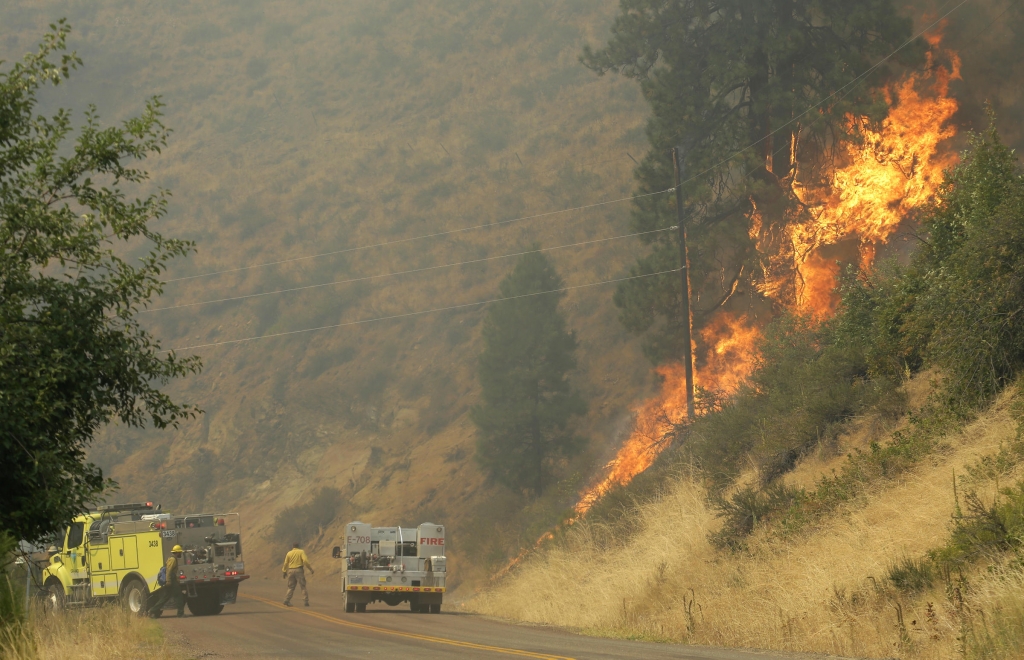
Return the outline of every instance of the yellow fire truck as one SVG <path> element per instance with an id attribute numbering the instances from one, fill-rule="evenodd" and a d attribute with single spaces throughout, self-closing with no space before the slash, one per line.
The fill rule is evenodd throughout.
<path id="1" fill-rule="evenodd" d="M 247 578 L 241 556 L 241 532 L 238 514 L 202 514 L 174 515 L 162 512 L 150 502 L 101 506 L 96 511 L 77 517 L 65 530 L 58 552 L 50 558 L 42 576 L 44 606 L 54 609 L 88 606 L 118 600 L 133 613 L 144 614 L 148 595 L 158 588 L 157 578 L 175 544 L 185 548 L 179 564 L 179 580 L 185 592 L 187 606 L 192 614 L 198 616 L 220 614 L 225 604 L 235 603 L 239 583 Z"/>

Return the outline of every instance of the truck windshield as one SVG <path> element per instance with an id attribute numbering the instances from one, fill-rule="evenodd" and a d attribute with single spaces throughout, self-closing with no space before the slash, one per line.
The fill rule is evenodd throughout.
<path id="1" fill-rule="evenodd" d="M 67 549 L 72 549 L 81 546 L 84 538 L 84 522 L 75 522 L 77 523 L 72 523 L 68 529 L 67 540 Z"/>

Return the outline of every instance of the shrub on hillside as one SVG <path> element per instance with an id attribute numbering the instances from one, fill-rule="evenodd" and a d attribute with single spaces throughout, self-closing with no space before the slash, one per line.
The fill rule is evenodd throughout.
<path id="1" fill-rule="evenodd" d="M 861 344 L 837 336 L 835 327 L 829 324 L 817 325 L 805 318 L 785 315 L 769 325 L 758 348 L 759 356 L 748 384 L 716 410 L 699 418 L 680 433 L 687 457 L 702 467 L 714 484 L 725 485 L 751 462 L 759 469 L 762 484 L 766 486 L 791 469 L 799 457 L 835 433 L 835 427 L 894 389 L 892 382 L 883 378 L 870 380 Z"/>
<path id="2" fill-rule="evenodd" d="M 977 494 L 972 492 L 965 495 L 963 510 L 958 509 L 953 519 L 953 531 L 945 546 L 931 553 L 931 560 L 946 570 L 956 569 L 981 558 L 991 556 L 1024 546 L 1024 482 L 1018 482 L 1014 487 L 1003 489 L 992 504 L 985 504 Z"/>
<path id="3" fill-rule="evenodd" d="M 285 509 L 276 517 L 273 528 L 273 536 L 276 540 L 287 543 L 296 543 L 304 544 L 318 536 L 320 532 L 335 520 L 343 508 L 342 494 L 337 488 L 321 487 L 309 500 Z"/>
<path id="4" fill-rule="evenodd" d="M 889 566 L 886 577 L 890 584 L 897 589 L 906 593 L 915 593 L 923 591 L 933 585 L 935 577 L 934 566 L 926 560 L 917 560 L 907 557 L 903 557 Z"/>
<path id="5" fill-rule="evenodd" d="M 926 211 L 922 221 L 927 235 L 910 265 L 903 267 L 890 263 L 863 277 L 846 276 L 841 288 L 843 313 L 837 323 L 843 335 L 863 346 L 870 373 L 892 377 L 929 365 L 938 367 L 945 377 L 946 405 L 962 416 L 971 412 L 1007 385 L 1024 366 L 1024 180 L 1013 152 L 1001 144 L 993 127 L 983 134 L 970 136 L 970 149 L 963 154 L 962 162 L 948 174 L 935 205 Z"/>
<path id="6" fill-rule="evenodd" d="M 759 523 L 765 522 L 777 513 L 791 508 L 799 503 L 805 496 L 804 490 L 777 484 L 763 490 L 759 490 L 749 486 L 716 503 L 719 517 L 723 520 L 722 528 L 711 536 L 712 544 L 720 548 L 738 549 L 742 547 L 744 538 L 750 534 Z"/>
<path id="7" fill-rule="evenodd" d="M 990 399 L 1024 368 L 1024 180 L 1013 152 L 1001 144 L 993 127 L 987 133 L 971 137 L 971 150 L 964 155 L 963 162 L 949 175 L 938 207 L 926 222 L 930 235 L 918 261 L 922 286 L 914 317 L 916 326 L 929 330 L 926 356 L 944 371 L 950 403 L 966 411 Z"/>

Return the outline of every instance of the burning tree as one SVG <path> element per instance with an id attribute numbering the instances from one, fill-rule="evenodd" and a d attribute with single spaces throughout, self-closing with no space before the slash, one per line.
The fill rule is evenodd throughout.
<path id="1" fill-rule="evenodd" d="M 683 185 L 691 223 L 691 276 L 694 294 L 694 325 L 702 326 L 740 290 L 755 291 L 775 301 L 791 302 L 796 296 L 794 278 L 777 277 L 778 260 L 763 258 L 789 236 L 787 227 L 799 219 L 800 198 L 794 192 L 795 181 L 815 188 L 842 158 L 844 146 L 863 137 L 863 126 L 875 126 L 887 116 L 888 100 L 879 90 L 894 77 L 891 64 L 920 61 L 926 45 L 923 41 L 900 50 L 895 58 L 883 59 L 909 40 L 912 22 L 898 15 L 891 0 L 851 3 L 838 0 L 722 0 L 624 0 L 609 43 L 601 51 L 585 50 L 582 60 L 599 74 L 612 71 L 638 80 L 653 113 L 647 130 L 652 149 L 636 171 L 640 193 L 672 187 L 671 146 L 682 145 L 689 179 Z M 675 359 L 687 350 L 680 342 L 680 283 L 669 277 L 632 280 L 621 284 L 615 299 L 626 327 L 644 336 L 645 351 L 656 364 Z M 667 195 L 637 199 L 631 221 L 638 232 L 675 225 L 673 202 Z M 673 232 L 662 232 L 649 239 L 650 252 L 637 261 L 634 275 L 676 267 L 679 253 Z"/>
<path id="2" fill-rule="evenodd" d="M 732 0 L 711 4 L 697 0 L 624 0 L 609 43 L 602 51 L 585 50 L 582 61 L 598 73 L 614 71 L 638 80 L 653 112 L 647 131 L 652 149 L 636 172 L 642 194 L 672 186 L 671 147 L 683 146 L 687 171 L 683 184 L 690 238 L 691 311 L 698 361 L 695 382 L 718 399 L 735 393 L 757 364 L 757 345 L 765 322 L 780 310 L 820 321 L 832 316 L 836 306 L 837 257 L 866 269 L 897 227 L 936 196 L 944 169 L 956 163 L 956 155 L 941 145 L 957 131 L 948 124 L 958 106 L 948 95 L 950 80 L 960 75 L 957 54 L 941 49 L 939 33 L 910 43 L 910 21 L 897 16 L 890 0 L 861 3 Z M 614 297 L 625 326 L 644 337 L 644 349 L 663 381 L 660 393 L 637 408 L 635 429 L 595 483 L 582 494 L 575 510 L 581 515 L 603 494 L 645 470 L 686 423 L 682 371 L 675 362 L 683 353 L 679 278 L 636 279 L 622 284 Z M 637 198 L 631 220 L 639 232 L 670 226 L 677 222 L 673 200 L 665 195 Z M 664 232 L 649 240 L 650 250 L 632 269 L 636 275 L 678 266 L 676 232 Z"/>

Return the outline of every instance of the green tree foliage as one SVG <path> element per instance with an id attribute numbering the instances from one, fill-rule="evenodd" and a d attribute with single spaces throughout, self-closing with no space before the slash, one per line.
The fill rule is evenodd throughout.
<path id="1" fill-rule="evenodd" d="M 826 175 L 838 145 L 856 137 L 857 126 L 846 121 L 847 114 L 878 120 L 887 112 L 884 101 L 874 90 L 892 74 L 887 65 L 871 68 L 910 37 L 911 22 L 897 14 L 892 0 L 871 0 L 853 3 L 839 0 L 624 0 L 608 45 L 599 51 L 585 50 L 581 60 L 597 73 L 615 72 L 637 80 L 653 112 L 647 130 L 651 150 L 636 171 L 640 194 L 664 190 L 674 185 L 670 148 L 681 145 L 685 152 L 685 195 L 691 220 L 691 280 L 696 290 L 695 324 L 759 275 L 759 263 L 749 231 L 748 213 L 755 203 L 768 222 L 766 234 L 778 233 L 772 223 L 786 222 L 794 173 L 798 166 L 803 180 Z M 681 287 L 676 277 L 635 279 L 620 285 L 615 299 L 626 327 L 645 336 L 645 351 L 655 362 L 675 358 L 682 354 L 678 331 Z M 673 199 L 663 194 L 635 200 L 631 222 L 638 232 L 667 227 L 677 223 Z M 651 251 L 637 262 L 633 274 L 653 273 L 678 266 L 679 253 L 674 232 L 662 232 L 648 239 Z M 900 51 L 905 62 L 922 53 L 921 44 Z"/>
<path id="2" fill-rule="evenodd" d="M 993 126 L 986 134 L 972 137 L 971 149 L 949 178 L 934 215 L 927 219 L 928 243 L 921 253 L 920 266 L 923 290 L 918 302 L 917 326 L 930 332 L 925 354 L 945 372 L 951 402 L 969 409 L 989 399 L 1024 369 L 1024 180 L 1013 153 L 1001 144 Z"/>
<path id="3" fill-rule="evenodd" d="M 792 468 L 805 452 L 833 436 L 843 422 L 877 400 L 880 394 L 890 390 L 889 382 L 868 380 L 864 353 L 859 345 L 836 340 L 836 329 L 832 324 L 816 325 L 805 319 L 789 315 L 780 317 L 767 327 L 758 347 L 759 357 L 747 384 L 717 411 L 699 418 L 685 430 L 686 452 L 705 468 L 714 483 L 726 484 L 742 470 L 752 464 L 760 470 L 762 485 L 767 485 Z"/>
<path id="4" fill-rule="evenodd" d="M 25 621 L 26 615 L 24 608 L 24 593 L 20 588 L 22 580 L 13 580 L 11 573 L 18 547 L 18 540 L 8 531 L 0 529 L 0 650 L 8 639 L 17 635 L 17 627 Z"/>
<path id="5" fill-rule="evenodd" d="M 864 278 L 848 278 L 842 287 L 845 337 L 866 347 L 874 374 L 910 371 L 927 364 L 940 368 L 946 380 L 947 403 L 964 415 L 997 393 L 1024 368 L 1024 180 L 1014 154 L 1000 142 L 993 125 L 984 134 L 970 136 L 970 148 L 962 155 L 961 163 L 949 173 L 936 202 L 924 215 L 925 240 L 909 266 L 901 268 L 892 264 Z"/>
<path id="6" fill-rule="evenodd" d="M 176 403 L 157 387 L 201 368 L 198 358 L 183 358 L 161 351 L 159 343 L 136 322 L 135 314 L 161 291 L 160 275 L 169 259 L 189 253 L 191 243 L 162 237 L 148 226 L 165 214 L 167 191 L 131 200 L 122 187 L 144 183 L 148 174 L 132 165 L 165 146 L 167 131 L 160 121 L 160 100 L 151 98 L 142 114 L 110 129 L 101 127 L 94 107 L 87 111 L 84 125 L 73 130 L 70 111 L 62 110 L 50 117 L 35 114 L 38 91 L 47 84 L 56 85 L 81 63 L 75 54 L 63 53 L 57 64 L 50 60 L 64 50 L 68 27 L 63 23 L 53 26 L 38 50 L 0 74 L 0 454 L 5 475 L 0 486 L 0 529 L 30 540 L 39 540 L 95 501 L 109 484 L 98 467 L 86 461 L 86 451 L 97 430 L 113 419 L 134 427 L 150 422 L 162 429 L 198 412 L 193 406 Z M 119 255 L 130 250 L 143 251 L 135 265 Z"/>
<path id="7" fill-rule="evenodd" d="M 573 416 L 585 413 L 586 405 L 567 377 L 576 367 L 574 352 L 578 343 L 557 308 L 565 292 L 531 295 L 561 289 L 564 285 L 549 260 L 539 250 L 522 256 L 514 269 L 500 284 L 502 300 L 491 305 L 483 329 L 484 350 L 479 359 L 478 374 L 482 389 L 482 403 L 472 410 L 472 418 L 479 428 L 476 459 L 496 480 L 512 488 L 530 490 L 538 495 L 549 482 L 557 460 L 577 453 L 583 445 L 583 440 L 572 433 L 569 423 Z"/>
<path id="8" fill-rule="evenodd" d="M 839 340 L 860 348 L 864 352 L 865 368 L 871 377 L 900 381 L 923 366 L 922 348 L 926 340 L 910 322 L 915 300 L 920 293 L 920 279 L 903 277 L 905 270 L 893 261 L 883 261 L 871 273 L 859 273 L 851 269 L 842 274 L 839 286 L 841 305 L 832 325 Z"/>

